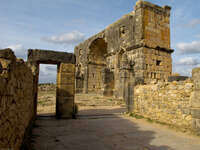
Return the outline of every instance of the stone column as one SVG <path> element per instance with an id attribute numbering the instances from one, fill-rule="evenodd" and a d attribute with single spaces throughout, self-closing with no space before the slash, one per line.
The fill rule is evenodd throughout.
<path id="1" fill-rule="evenodd" d="M 84 70 L 85 70 L 84 73 L 84 78 L 83 85 L 84 83 L 83 87 L 84 85 L 83 90 L 83 91 L 86 95 L 88 92 L 88 65 L 87 65 Z"/>
<path id="2" fill-rule="evenodd" d="M 33 76 L 33 86 L 34 100 L 34 117 L 36 120 L 37 112 L 37 103 L 38 91 L 38 87 L 39 73 L 39 63 L 35 62 L 32 62 L 28 61 L 28 63 L 27 63 L 29 68 L 32 70 Z"/>
<path id="3" fill-rule="evenodd" d="M 75 86 L 75 65 L 73 64 L 68 64 L 60 63 L 62 64 L 58 65 L 57 78 L 57 87 L 56 104 L 56 114 L 57 118 L 73 118 L 74 116 L 74 104 Z"/>
<path id="4" fill-rule="evenodd" d="M 191 100 L 191 108 L 192 106 L 191 112 L 193 120 L 193 129 L 198 133 L 196 134 L 200 134 L 200 68 L 196 68 L 194 69 L 193 69 L 192 73 L 192 77 L 194 84 L 194 92 L 192 93 Z"/>
<path id="5" fill-rule="evenodd" d="M 105 96 L 113 96 L 114 81 L 114 73 L 109 70 L 108 68 L 104 68 L 102 71 L 102 79 L 103 83 L 102 86 L 103 84 L 102 89 L 102 95 Z"/>

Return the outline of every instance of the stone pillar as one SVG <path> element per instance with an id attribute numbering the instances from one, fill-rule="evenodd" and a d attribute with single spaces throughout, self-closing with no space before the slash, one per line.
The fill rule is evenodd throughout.
<path id="1" fill-rule="evenodd" d="M 59 118 L 73 118 L 74 116 L 74 104 L 75 86 L 75 65 L 73 64 L 68 64 L 60 63 L 62 64 L 58 65 L 57 78 L 57 87 L 56 104 L 56 117 Z"/>
<path id="2" fill-rule="evenodd" d="M 108 68 L 104 68 L 102 71 L 102 82 L 103 80 L 102 95 L 105 96 L 113 96 L 114 82 L 114 73 L 109 70 Z"/>
<path id="3" fill-rule="evenodd" d="M 192 93 L 191 100 L 191 108 L 192 106 L 191 112 L 193 120 L 193 128 L 197 133 L 198 134 L 200 135 L 200 68 L 196 68 L 194 69 L 193 69 L 192 73 L 192 77 L 194 84 L 194 92 Z"/>
<path id="4" fill-rule="evenodd" d="M 83 91 L 86 95 L 88 92 L 88 66 L 86 66 L 84 70 L 85 70 L 84 73 L 84 78 L 83 85 L 84 83 L 83 87 L 84 85 L 83 90 Z"/>
<path id="5" fill-rule="evenodd" d="M 29 62 L 28 60 L 28 67 L 32 70 L 33 76 L 33 87 L 34 101 L 34 117 L 36 120 L 37 112 L 37 103 L 38 91 L 38 87 L 39 73 L 39 63 L 35 62 Z"/>

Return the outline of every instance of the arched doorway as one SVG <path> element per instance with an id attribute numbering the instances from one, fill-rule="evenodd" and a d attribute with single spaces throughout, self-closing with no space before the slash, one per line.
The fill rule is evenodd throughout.
<path id="1" fill-rule="evenodd" d="M 98 38 L 91 42 L 91 43 L 89 47 L 88 60 L 88 91 L 89 93 L 102 94 L 102 89 L 104 85 L 102 78 L 103 80 L 102 72 L 106 67 L 106 60 L 107 48 L 107 44 L 103 38 Z"/>

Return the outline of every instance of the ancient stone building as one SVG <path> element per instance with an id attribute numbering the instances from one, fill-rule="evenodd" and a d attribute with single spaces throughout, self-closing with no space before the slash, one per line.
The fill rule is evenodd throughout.
<path id="1" fill-rule="evenodd" d="M 126 15 L 116 22 L 110 25 L 104 30 L 81 43 L 75 47 L 76 63 L 77 67 L 76 72 L 76 92 L 91 93 L 96 93 L 106 95 L 114 95 L 118 97 L 123 97 L 127 82 L 135 80 L 133 81 L 137 84 L 142 83 L 150 83 L 151 81 L 158 80 L 166 81 L 172 72 L 172 62 L 171 55 L 173 51 L 170 47 L 170 12 L 171 8 L 168 6 L 161 7 L 145 1 L 137 1 L 134 11 L 133 11 Z"/>

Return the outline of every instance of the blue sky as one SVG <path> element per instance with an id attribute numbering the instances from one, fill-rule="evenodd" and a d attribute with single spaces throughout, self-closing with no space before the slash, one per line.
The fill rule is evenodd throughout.
<path id="1" fill-rule="evenodd" d="M 54 50 L 72 52 L 75 45 L 76 45 L 81 41 L 95 34 L 102 30 L 107 26 L 133 10 L 136 0 L 17 0 L 1 0 L 0 11 L 0 48 L 11 47 L 17 56 L 26 59 L 26 52 L 28 48 L 33 48 Z M 175 49 L 175 53 L 173 55 L 173 71 L 185 75 L 191 75 L 191 69 L 200 65 L 200 18 L 199 14 L 200 10 L 200 1 L 196 0 L 147 0 L 153 3 L 163 6 L 164 5 L 169 5 L 172 7 L 171 16 L 171 48 Z M 55 80 L 56 74 L 56 66 L 41 65 L 40 80 L 44 82 L 50 82 Z"/>

